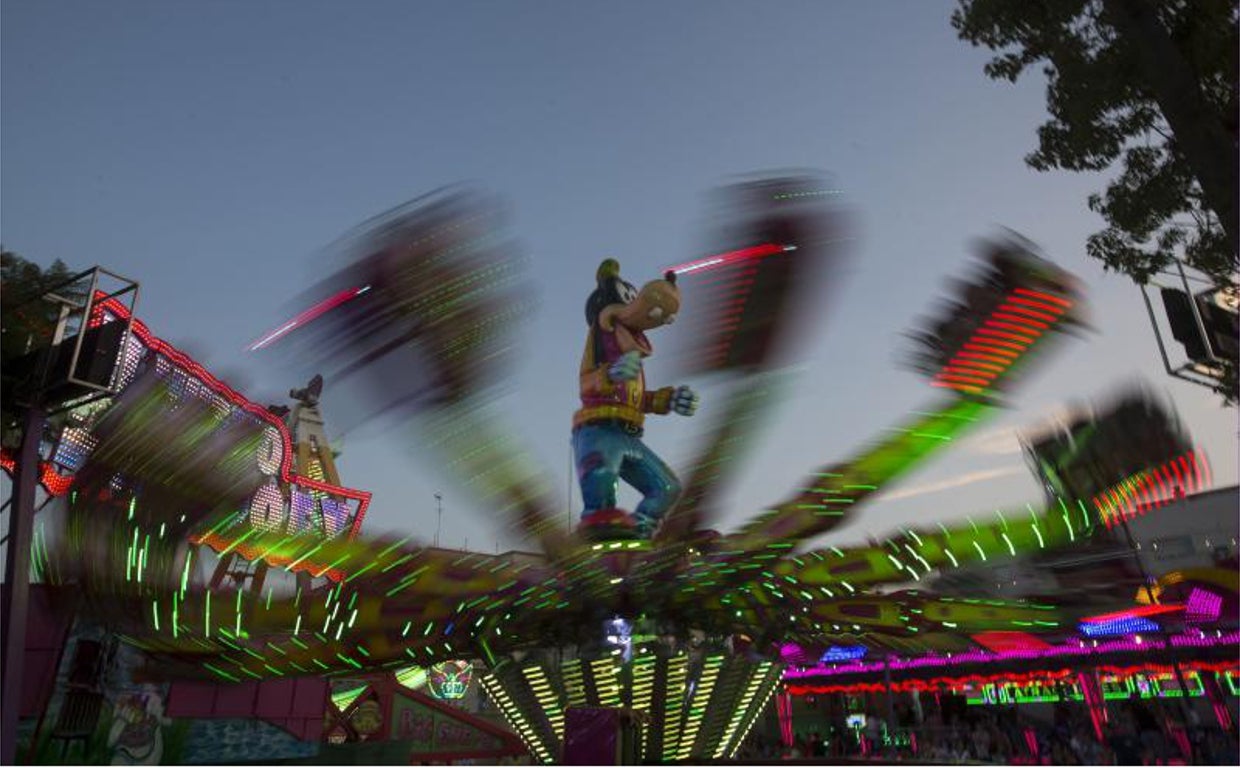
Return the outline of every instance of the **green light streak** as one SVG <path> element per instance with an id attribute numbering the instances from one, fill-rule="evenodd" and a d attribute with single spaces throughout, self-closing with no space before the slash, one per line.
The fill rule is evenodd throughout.
<path id="1" fill-rule="evenodd" d="M 337 652 L 336 657 L 356 668 L 361 669 L 363 668 L 361 664 L 349 657 L 343 655 Z"/>
<path id="2" fill-rule="evenodd" d="M 327 544 L 324 541 L 317 544 L 302 555 L 289 563 L 286 567 L 290 571 L 310 556 L 321 549 Z"/>
<path id="3" fill-rule="evenodd" d="M 150 543 L 150 535 L 146 534 L 144 537 L 144 545 L 140 556 L 137 577 L 137 581 L 141 583 L 144 571 L 147 563 Z"/>
<path id="4" fill-rule="evenodd" d="M 183 597 L 187 589 L 189 573 L 193 557 L 193 549 L 187 551 L 187 556 L 181 579 L 180 592 Z"/>
<path id="5" fill-rule="evenodd" d="M 246 532 L 236 539 L 221 551 L 218 553 L 221 557 L 227 554 L 246 540 L 252 536 L 258 534 L 258 528 L 253 528 Z"/>
<path id="6" fill-rule="evenodd" d="M 317 573 L 314 574 L 315 577 L 320 577 L 345 561 L 351 556 L 347 553 L 338 558 L 337 560 L 326 566 Z"/>
<path id="7" fill-rule="evenodd" d="M 1008 548 L 1011 555 L 1014 556 L 1016 555 L 1016 551 L 1014 546 L 1012 542 L 1008 536 L 1006 532 L 1001 532 L 1001 537 L 1005 542 Z"/>
<path id="8" fill-rule="evenodd" d="M 1082 514 L 1082 530 L 1086 530 L 1091 527 L 1091 523 L 1090 516 L 1085 506 L 1082 501 L 1078 499 L 1077 502 Z"/>
<path id="9" fill-rule="evenodd" d="M 133 532 L 132 543 L 131 541 L 130 550 L 131 556 L 127 564 L 126 579 L 128 582 L 131 577 L 131 569 L 137 556 L 137 551 L 139 530 L 137 526 L 135 526 Z"/>
<path id="10" fill-rule="evenodd" d="M 233 682 L 238 683 L 240 682 L 240 678 L 236 677 L 225 671 L 216 667 L 209 663 L 203 661 L 203 666 L 220 676 Z"/>
<path id="11" fill-rule="evenodd" d="M 373 561 L 358 571 L 345 579 L 345 584 L 357 578 L 371 569 L 377 566 L 377 561 Z"/>

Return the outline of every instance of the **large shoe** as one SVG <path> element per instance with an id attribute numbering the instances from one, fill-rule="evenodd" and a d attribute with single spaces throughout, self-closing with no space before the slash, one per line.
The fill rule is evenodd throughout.
<path id="1" fill-rule="evenodd" d="M 638 516 L 634 516 L 635 524 L 635 537 L 648 541 L 653 539 L 661 521 L 659 518 L 650 518 L 637 515 Z"/>
<path id="2" fill-rule="evenodd" d="M 615 508 L 609 508 L 596 511 L 582 517 L 579 529 L 580 534 L 588 540 L 597 541 L 630 540 L 638 537 L 637 523 L 633 516 L 623 510 Z"/>

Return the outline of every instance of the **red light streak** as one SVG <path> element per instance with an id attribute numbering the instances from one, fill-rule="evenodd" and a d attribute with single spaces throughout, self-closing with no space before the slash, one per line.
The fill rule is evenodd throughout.
<path id="1" fill-rule="evenodd" d="M 970 393 L 978 393 L 1009 369 L 1050 326 L 1025 316 L 1031 316 L 1053 322 L 1071 305 L 1069 301 L 1025 289 L 1016 289 L 1016 295 L 1010 294 L 979 326 L 934 378 L 932 385 Z M 985 367 L 967 363 L 971 359 L 982 359 L 1000 366 L 989 370 Z M 1064 308 L 1036 301 L 1024 296 L 1051 299 Z M 1041 311 L 1030 310 L 1018 305 L 1032 306 Z M 962 371 L 975 376 L 962 375 Z"/>
<path id="2" fill-rule="evenodd" d="M 1023 316 L 1053 323 L 1059 313 L 1050 314 L 1033 310 L 1024 307 L 1008 304 L 1000 308 L 1001 311 L 1013 313 Z"/>
<path id="3" fill-rule="evenodd" d="M 1093 623 L 1099 623 L 1130 618 L 1145 617 L 1181 611 L 1186 607 L 1181 604 L 1153 604 L 1125 609 L 1120 611 L 1083 618 L 1082 622 Z"/>
<path id="4" fill-rule="evenodd" d="M 265 335 L 248 347 L 248 351 L 257 351 L 282 337 L 296 328 L 309 322 L 338 306 L 369 290 L 370 285 L 346 289 L 332 296 L 304 311 L 285 324 Z"/>
<path id="5" fill-rule="evenodd" d="M 1032 330 L 1027 326 L 1009 322 L 997 321 L 992 319 L 985 322 L 982 327 L 994 329 L 1003 329 L 1014 336 L 1019 337 L 1019 340 L 1031 343 L 1041 334 L 1040 331 Z"/>
<path id="6" fill-rule="evenodd" d="M 1044 322 L 1027 317 L 1002 311 L 996 311 L 991 317 L 1003 321 L 1009 321 L 1027 326 L 1032 326 L 1042 330 L 1046 330 L 1050 328 L 1050 323 Z"/>
<path id="7" fill-rule="evenodd" d="M 1065 310 L 1071 306 L 1071 301 L 1062 298 L 1054 295 L 1025 288 L 1016 288 L 1015 293 L 1025 296 L 1032 296 L 1052 303 L 1061 305 Z"/>
<path id="8" fill-rule="evenodd" d="M 723 265 L 730 265 L 740 261 L 762 258 L 794 250 L 796 246 L 788 246 L 770 243 L 760 245 L 719 254 L 667 268 L 679 275 L 706 269 L 717 268 Z"/>
<path id="9" fill-rule="evenodd" d="M 1052 683 L 1071 678 L 1077 673 L 1069 669 L 1044 669 L 1024 673 L 972 674 L 957 676 L 940 676 L 892 681 L 891 690 L 905 692 L 916 690 L 923 691 L 943 688 L 956 689 L 968 686 L 992 684 L 1010 684 L 1019 686 L 1042 683 Z M 785 689 L 789 694 L 797 696 L 836 693 L 851 693 L 882 692 L 888 690 L 884 682 L 871 683 L 858 682 L 838 684 L 785 684 Z M 1125 678 L 1135 674 L 1153 674 L 1174 675 L 1173 666 L 1153 663 L 1124 666 L 1104 665 L 1097 667 L 1099 674 Z M 1185 661 L 1180 664 L 1182 670 L 1188 672 L 1233 672 L 1240 669 L 1235 661 L 1208 662 L 1204 661 Z"/>

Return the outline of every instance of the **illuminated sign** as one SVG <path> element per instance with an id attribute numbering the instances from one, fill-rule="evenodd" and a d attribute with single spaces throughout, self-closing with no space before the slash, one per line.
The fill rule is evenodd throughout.
<path id="1" fill-rule="evenodd" d="M 1084 701 L 1084 696 L 1077 683 L 1063 680 L 1033 680 L 1019 683 L 1013 682 L 970 685 L 957 689 L 971 705 L 1020 704 L 1067 701 Z M 1104 700 L 1149 699 L 1183 697 L 1174 673 L 1151 671 L 1131 674 L 1101 674 L 1100 685 Z M 1199 697 L 1205 694 L 1198 672 L 1185 670 L 1183 674 L 1190 697 Z"/>
<path id="2" fill-rule="evenodd" d="M 447 661 L 435 664 L 430 668 L 427 678 L 428 685 L 432 696 L 438 699 L 460 699 L 464 697 L 472 680 L 472 664 L 465 661 Z"/>

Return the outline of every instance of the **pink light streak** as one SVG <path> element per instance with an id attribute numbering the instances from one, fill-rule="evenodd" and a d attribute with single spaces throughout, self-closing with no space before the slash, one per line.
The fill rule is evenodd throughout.
<path id="1" fill-rule="evenodd" d="M 265 335 L 247 348 L 251 353 L 269 345 L 298 327 L 307 324 L 325 313 L 370 290 L 370 285 L 346 289 L 313 306 L 299 314 L 291 320 Z"/>
<path id="2" fill-rule="evenodd" d="M 765 244 L 723 253 L 668 268 L 678 275 L 690 273 L 706 269 L 721 268 L 738 262 L 757 259 L 795 250 L 797 246 L 769 243 Z"/>

